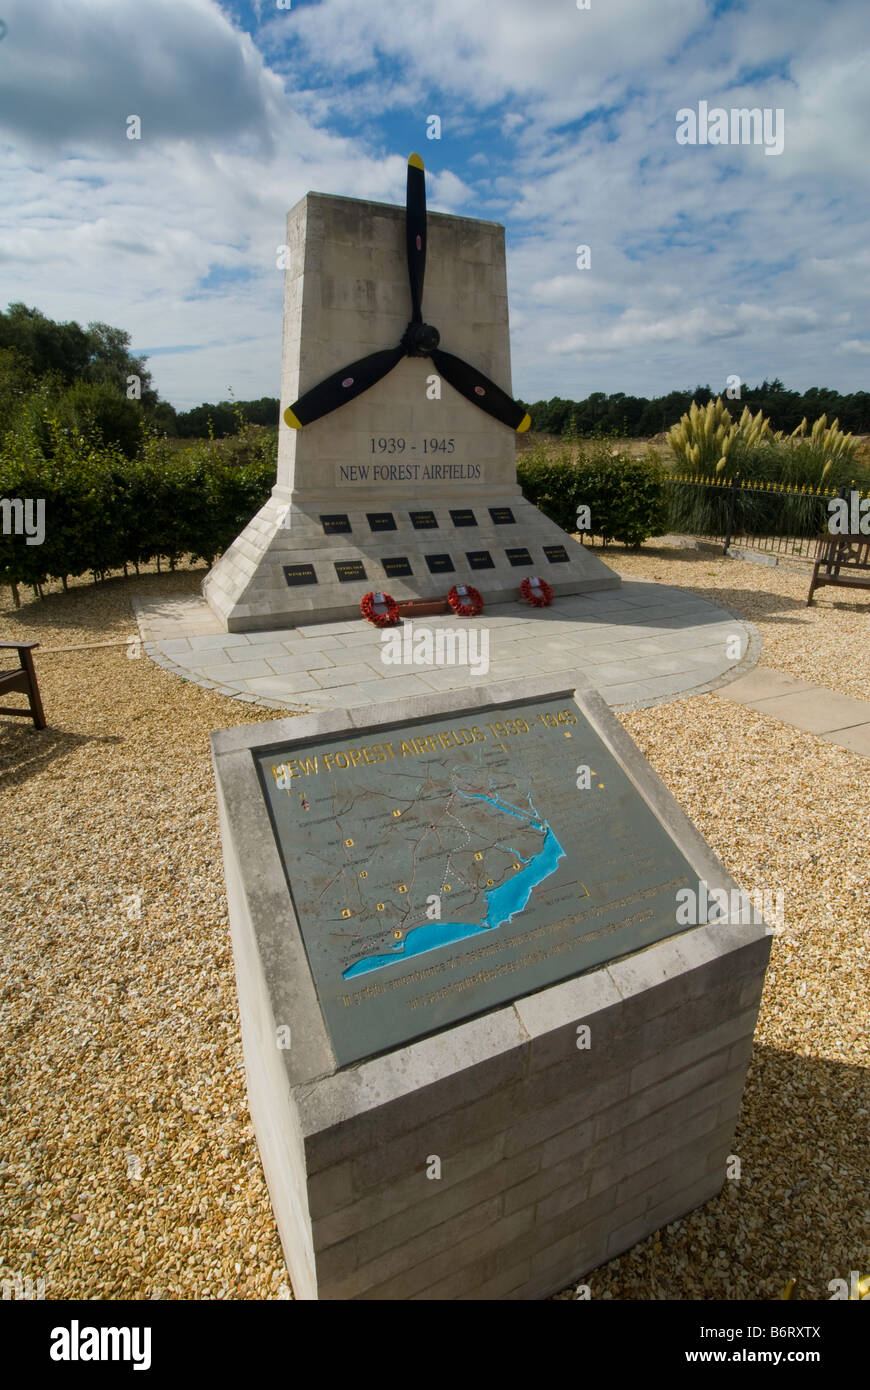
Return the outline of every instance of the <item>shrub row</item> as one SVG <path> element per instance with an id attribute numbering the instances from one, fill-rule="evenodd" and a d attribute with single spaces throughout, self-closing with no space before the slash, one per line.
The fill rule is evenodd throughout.
<path id="1" fill-rule="evenodd" d="M 663 534 L 667 528 L 664 494 L 665 471 L 651 451 L 643 460 L 615 451 L 607 442 L 599 441 L 587 447 L 534 446 L 521 455 L 518 465 L 518 477 L 524 496 L 567 532 L 578 530 L 577 516 L 580 506 L 588 507 L 591 534 L 601 537 L 604 542 L 615 540 L 636 547 L 651 536 Z"/>
<path id="2" fill-rule="evenodd" d="M 29 545 L 24 534 L 0 534 L 0 583 L 40 585 L 48 579 L 63 579 L 92 572 L 96 575 L 165 558 L 173 565 L 186 556 L 212 564 L 267 499 L 275 478 L 276 440 L 270 432 L 237 441 L 235 450 L 207 441 L 178 452 L 159 439 L 147 439 L 137 458 L 129 461 L 117 446 L 97 445 L 67 431 L 57 430 L 48 457 L 37 447 L 0 455 L 0 498 L 45 500 L 45 536 L 42 544 Z"/>

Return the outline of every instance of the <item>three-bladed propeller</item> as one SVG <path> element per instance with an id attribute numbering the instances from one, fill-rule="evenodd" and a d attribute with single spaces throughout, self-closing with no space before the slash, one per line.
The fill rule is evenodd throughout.
<path id="1" fill-rule="evenodd" d="M 371 354 L 337 371 L 302 396 L 283 412 L 288 426 L 298 429 L 313 422 L 361 394 L 389 373 L 404 356 L 428 356 L 442 376 L 464 397 L 494 418 L 518 432 L 527 430 L 531 422 L 529 414 L 505 392 L 481 372 L 456 356 L 439 348 L 440 336 L 436 328 L 423 322 L 421 306 L 425 271 L 427 226 L 424 165 L 419 155 L 411 154 L 408 163 L 406 205 L 406 241 L 412 315 L 399 346 Z"/>

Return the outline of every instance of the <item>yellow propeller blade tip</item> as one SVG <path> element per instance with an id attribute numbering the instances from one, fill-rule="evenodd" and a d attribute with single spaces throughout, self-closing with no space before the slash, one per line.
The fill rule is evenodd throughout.
<path id="1" fill-rule="evenodd" d="M 531 424 L 531 417 L 529 413 L 526 413 L 517 428 L 515 432 L 520 433 L 527 431 Z"/>
<path id="2" fill-rule="evenodd" d="M 293 412 L 291 408 L 288 407 L 284 413 L 284 419 L 287 425 L 294 429 L 302 429 L 302 423 Z"/>
<path id="3" fill-rule="evenodd" d="M 409 157 L 408 164 L 420 170 L 424 170 L 424 165 L 421 157 L 417 153 L 412 153 Z"/>

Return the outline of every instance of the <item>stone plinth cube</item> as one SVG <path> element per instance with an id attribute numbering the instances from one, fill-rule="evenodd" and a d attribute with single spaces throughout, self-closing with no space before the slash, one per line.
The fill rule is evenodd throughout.
<path id="1" fill-rule="evenodd" d="M 738 890 L 597 693 L 576 679 L 549 676 L 460 692 L 423 697 L 412 706 L 326 713 L 216 732 L 212 742 L 251 1113 L 295 1295 L 302 1299 L 535 1299 L 557 1291 L 720 1192 L 738 1115 L 771 941 L 761 921 L 687 922 L 676 910 L 685 888 Z"/>
<path id="2" fill-rule="evenodd" d="M 489 602 L 514 598 L 522 578 L 542 574 L 558 594 L 618 587 L 619 577 L 523 499 L 516 480 L 515 433 L 468 402 L 444 380 L 433 399 L 434 366 L 429 358 L 406 358 L 368 391 L 299 431 L 285 425 L 283 410 L 331 373 L 375 351 L 397 346 L 411 315 L 405 245 L 405 210 L 389 205 L 309 192 L 288 215 L 281 411 L 277 483 L 269 500 L 211 570 L 202 587 L 209 604 L 233 632 L 355 617 L 365 592 L 388 590 L 398 601 L 441 596 L 454 584 L 472 583 Z M 441 346 L 479 368 L 507 392 L 511 390 L 504 228 L 494 223 L 430 212 L 423 314 L 441 333 Z"/>

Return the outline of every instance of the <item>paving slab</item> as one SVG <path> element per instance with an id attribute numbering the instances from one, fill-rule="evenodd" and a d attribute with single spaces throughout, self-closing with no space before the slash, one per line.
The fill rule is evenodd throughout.
<path id="1" fill-rule="evenodd" d="M 359 643 L 349 648 L 343 647 L 332 650 L 329 654 L 329 659 L 335 667 L 356 665 L 363 659 L 366 664 L 378 667 L 383 666 L 386 678 L 395 674 L 397 668 L 388 666 L 382 661 L 383 645 L 379 639 L 373 647 L 370 643 L 364 650 Z M 402 674 L 406 674 L 403 669 Z"/>
<path id="2" fill-rule="evenodd" d="M 416 674 L 405 675 L 392 677 L 360 683 L 359 692 L 364 695 L 368 695 L 377 703 L 407 698 L 422 694 L 431 694 L 431 688 Z"/>
<path id="3" fill-rule="evenodd" d="M 273 631 L 261 631 L 235 635 L 245 635 L 252 646 L 266 644 L 278 643 L 284 646 L 298 637 L 298 629 L 277 629 Z"/>
<path id="4" fill-rule="evenodd" d="M 461 688 L 470 685 L 473 680 L 473 674 L 469 668 L 447 667 L 443 668 L 420 668 L 420 677 L 429 689 L 446 690 Z"/>
<path id="5" fill-rule="evenodd" d="M 134 598 L 133 605 L 143 640 L 155 640 L 162 636 L 221 634 L 223 630 L 221 623 L 203 600 L 195 595 L 184 595 L 168 599 L 162 596 L 149 598 L 145 593 Z"/>
<path id="6" fill-rule="evenodd" d="M 829 690 L 788 673 L 758 666 L 716 691 L 719 698 L 733 701 L 870 758 L 870 702 Z"/>
<path id="7" fill-rule="evenodd" d="M 207 651 L 183 651 L 174 653 L 168 652 L 162 643 L 158 642 L 156 646 L 156 654 L 164 656 L 164 661 L 159 664 L 167 664 L 171 670 L 173 666 L 185 669 L 191 679 L 196 679 L 196 673 L 205 670 L 207 666 L 212 666 L 220 664 L 229 665 L 230 661 L 229 649 L 221 647 L 211 649 Z"/>
<path id="8" fill-rule="evenodd" d="M 326 690 L 318 691 L 315 698 L 299 696 L 299 699 L 308 698 L 308 708 L 332 708 L 348 709 L 363 705 L 372 705 L 374 701 L 370 693 L 364 691 L 357 685 L 350 685 L 338 687 L 332 690 Z"/>
<path id="9" fill-rule="evenodd" d="M 718 643 L 707 645 L 697 645 L 691 648 L 680 648 L 670 651 L 667 655 L 683 658 L 692 666 L 719 666 L 720 653 Z"/>
<path id="10" fill-rule="evenodd" d="M 816 683 L 804 681 L 790 673 L 771 669 L 758 665 L 752 670 L 737 678 L 722 689 L 721 697 L 741 703 L 747 703 L 819 688 Z"/>
<path id="11" fill-rule="evenodd" d="M 316 671 L 333 667 L 335 663 L 331 660 L 331 655 L 326 652 L 316 649 L 309 651 L 294 651 L 268 658 L 268 663 L 274 672 L 279 675 L 299 672 Z"/>
<path id="12" fill-rule="evenodd" d="M 671 653 L 648 657 L 648 670 L 658 675 L 673 675 L 685 673 L 709 664 L 709 658 L 705 655 L 702 662 L 693 662 L 692 654 L 685 652 L 680 653 Z"/>
<path id="13" fill-rule="evenodd" d="M 691 629 L 686 631 L 663 632 L 659 635 L 631 643 L 634 655 L 652 657 L 677 653 L 695 651 L 701 645 L 709 645 L 709 636 L 702 630 Z"/>
<path id="14" fill-rule="evenodd" d="M 637 679 L 640 674 L 636 664 L 627 661 L 623 662 L 613 661 L 608 663 L 597 665 L 594 672 L 594 678 L 597 684 L 604 686 L 630 682 Z M 644 663 L 644 672 L 648 672 L 650 667 L 648 658 Z"/>
<path id="15" fill-rule="evenodd" d="M 549 610 L 535 610 L 520 601 L 490 605 L 478 620 L 462 620 L 451 613 L 413 620 L 415 630 L 482 629 L 489 634 L 489 671 L 482 671 L 479 665 L 385 666 L 380 631 L 362 619 L 246 633 L 222 633 L 205 601 L 193 595 L 135 601 L 140 632 L 150 658 L 177 676 L 250 702 L 259 697 L 269 708 L 342 708 L 513 679 L 519 675 L 587 669 L 610 704 L 638 708 L 690 693 L 701 693 L 743 676 L 755 666 L 761 645 L 756 629 L 709 601 L 659 583 L 626 580 L 618 595 L 610 591 L 557 597 Z M 739 633 L 744 656 L 738 660 L 727 657 L 726 639 Z"/>
<path id="16" fill-rule="evenodd" d="M 304 653 L 317 652 L 330 652 L 334 649 L 342 648 L 342 638 L 338 635 L 322 635 L 318 637 L 310 636 L 306 638 L 296 633 L 293 637 L 281 642 L 289 654 L 300 652 Z"/>
<path id="17" fill-rule="evenodd" d="M 274 674 L 265 661 L 251 661 L 249 662 L 231 662 L 214 665 L 204 665 L 201 669 L 207 678 L 220 684 L 232 687 L 244 680 L 259 676 L 268 676 Z"/>
<path id="18" fill-rule="evenodd" d="M 206 652 L 217 648 L 246 647 L 250 645 L 246 635 L 223 632 L 219 634 L 199 635 L 190 636 L 190 650 Z"/>
<path id="19" fill-rule="evenodd" d="M 772 698 L 738 701 L 741 703 L 777 719 L 816 734 L 833 732 L 867 723 L 870 718 L 870 703 L 817 687 Z"/>
<path id="20" fill-rule="evenodd" d="M 367 623 L 365 629 L 357 632 L 338 635 L 336 638 L 337 643 L 340 648 L 352 649 L 360 645 L 369 645 L 371 640 L 371 627 Z M 311 641 L 313 639 L 307 639 L 306 644 Z"/>
<path id="21" fill-rule="evenodd" d="M 274 643 L 262 643 L 252 646 L 227 648 L 227 654 L 232 661 L 269 660 L 287 656 L 285 646 L 275 641 Z"/>
<path id="22" fill-rule="evenodd" d="M 349 622 L 330 623 L 300 626 L 296 631 L 303 637 L 313 637 L 328 636 L 344 634 L 359 630 L 359 625 Z"/>
<path id="23" fill-rule="evenodd" d="M 870 759 L 870 722 L 867 723 L 840 730 L 832 734 L 823 734 L 819 736 L 826 741 L 855 752 L 859 753 Z"/>
<path id="24" fill-rule="evenodd" d="M 248 693 L 271 696 L 277 698 L 283 695 L 289 696 L 297 692 L 306 692 L 319 691 L 320 689 L 313 674 L 303 672 L 290 672 L 280 675 L 263 676 L 245 680 L 241 683 Z"/>
<path id="25" fill-rule="evenodd" d="M 327 669 L 318 669 L 315 674 L 319 685 L 324 688 L 348 685 L 358 685 L 372 680 L 380 674 L 375 667 L 361 662 L 357 662 Z"/>

